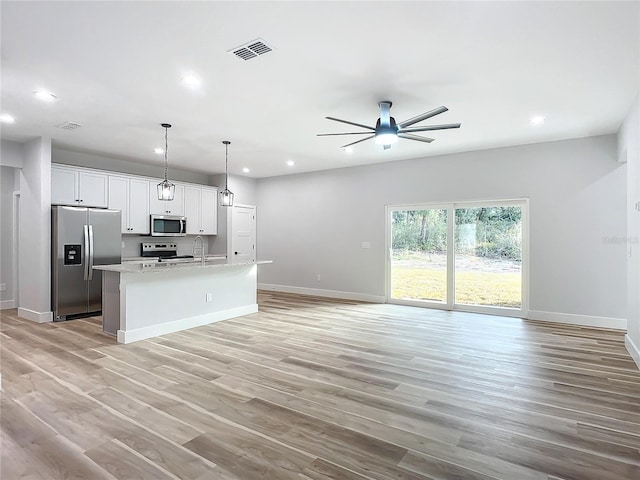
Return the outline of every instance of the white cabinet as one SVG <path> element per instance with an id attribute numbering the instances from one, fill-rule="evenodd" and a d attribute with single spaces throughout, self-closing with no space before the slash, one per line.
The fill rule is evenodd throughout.
<path id="1" fill-rule="evenodd" d="M 149 211 L 149 182 L 146 180 L 110 175 L 108 178 L 109 208 L 122 210 L 122 233 L 137 234 L 149 234 L 150 230 Z"/>
<path id="2" fill-rule="evenodd" d="M 186 186 L 184 196 L 185 215 L 187 219 L 187 234 L 200 235 L 213 235 L 217 234 L 217 189 L 212 187 L 204 187 Z"/>
<path id="3" fill-rule="evenodd" d="M 53 166 L 51 167 L 51 179 L 52 183 L 51 188 L 51 200 L 52 204 L 71 205 L 76 205 L 78 202 L 77 186 L 78 174 L 77 170 Z"/>
<path id="4" fill-rule="evenodd" d="M 174 200 L 170 201 L 158 200 L 157 191 L 157 185 L 161 180 L 157 181 L 153 181 L 149 182 L 149 213 L 159 215 L 171 215 L 184 216 L 184 193 L 185 187 L 181 185 L 176 185 L 175 188 Z"/>
<path id="5" fill-rule="evenodd" d="M 108 204 L 107 180 L 109 176 L 101 173 L 54 165 L 51 170 L 52 187 L 51 191 L 52 199 L 51 197 L 52 204 L 71 205 L 75 205 L 91 207 L 101 207 L 106 208 Z"/>

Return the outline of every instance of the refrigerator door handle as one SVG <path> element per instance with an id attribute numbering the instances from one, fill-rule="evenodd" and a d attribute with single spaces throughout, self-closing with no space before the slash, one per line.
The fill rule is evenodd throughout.
<path id="1" fill-rule="evenodd" d="M 84 280 L 88 280 L 89 268 L 89 259 L 90 253 L 89 238 L 89 234 L 88 225 L 84 225 Z"/>
<path id="2" fill-rule="evenodd" d="M 94 245 L 93 238 L 94 240 L 93 231 L 93 225 L 88 225 L 89 237 L 89 245 L 90 249 L 89 254 L 88 276 L 88 280 L 92 280 L 93 278 L 94 255 Z"/>

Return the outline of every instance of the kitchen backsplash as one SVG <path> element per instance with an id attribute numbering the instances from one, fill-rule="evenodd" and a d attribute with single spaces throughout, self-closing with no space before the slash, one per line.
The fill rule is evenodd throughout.
<path id="1" fill-rule="evenodd" d="M 161 242 L 173 243 L 177 245 L 178 255 L 189 255 L 193 253 L 194 241 L 196 237 L 195 235 L 189 235 L 185 237 L 157 237 L 134 235 L 123 235 L 122 238 L 123 245 L 122 252 L 122 258 L 141 257 L 141 243 L 146 242 L 163 243 Z M 203 238 L 205 253 L 208 253 L 208 237 L 203 235 Z"/>

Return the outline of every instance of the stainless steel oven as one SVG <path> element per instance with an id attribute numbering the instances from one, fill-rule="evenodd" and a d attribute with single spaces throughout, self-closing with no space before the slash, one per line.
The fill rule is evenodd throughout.
<path id="1" fill-rule="evenodd" d="M 158 215 L 151 215 L 150 218 L 151 227 L 150 225 L 151 236 L 171 237 L 186 236 L 186 217 L 182 216 Z"/>

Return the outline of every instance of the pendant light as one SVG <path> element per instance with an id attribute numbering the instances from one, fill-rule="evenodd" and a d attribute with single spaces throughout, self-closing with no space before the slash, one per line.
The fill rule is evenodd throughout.
<path id="1" fill-rule="evenodd" d="M 222 142 L 225 146 L 225 189 L 219 193 L 220 205 L 228 207 L 233 206 L 233 199 L 234 195 L 228 188 L 228 146 L 231 142 L 226 140 Z"/>
<path id="2" fill-rule="evenodd" d="M 174 200 L 175 189 L 175 185 L 168 180 L 167 172 L 168 170 L 168 145 L 167 136 L 168 128 L 171 128 L 171 124 L 165 123 L 160 124 L 165 130 L 165 146 L 164 153 L 165 161 L 164 176 L 164 180 L 157 185 L 157 189 L 158 199 L 161 200 L 170 201 Z"/>

